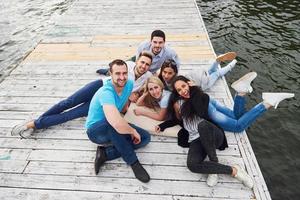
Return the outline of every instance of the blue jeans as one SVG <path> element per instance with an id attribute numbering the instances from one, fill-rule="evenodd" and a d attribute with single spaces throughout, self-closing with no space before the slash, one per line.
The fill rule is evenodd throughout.
<path id="1" fill-rule="evenodd" d="M 117 158 L 122 157 L 125 162 L 129 165 L 131 165 L 137 161 L 137 157 L 135 153 L 134 149 L 137 149 L 146 145 L 150 142 L 150 136 L 149 132 L 143 129 L 132 124 L 129 125 L 134 128 L 140 134 L 141 138 L 141 142 L 138 144 L 134 144 L 130 134 L 119 134 L 105 119 L 94 124 L 89 128 L 87 129 L 87 133 L 90 140 L 95 143 L 104 145 L 111 143 L 111 145 L 106 146 L 105 150 L 107 159 L 112 160 Z"/>
<path id="2" fill-rule="evenodd" d="M 102 80 L 96 80 L 86 85 L 82 88 L 77 91 L 72 95 L 66 99 L 63 100 L 53 106 L 47 111 L 38 118 L 34 122 L 36 129 L 41 129 L 66 122 L 74 119 L 82 117 L 87 116 L 91 99 L 97 91 L 97 90 L 103 86 Z"/>
<path id="3" fill-rule="evenodd" d="M 210 99 L 209 105 L 208 108 L 208 114 L 212 121 L 222 128 L 226 131 L 237 132 L 241 132 L 245 130 L 246 128 L 250 126 L 250 124 L 266 111 L 266 110 L 265 106 L 261 103 L 257 105 L 251 109 L 247 112 L 246 113 L 245 106 L 245 97 L 236 95 L 234 101 L 234 109 L 232 110 L 222 105 L 214 99 Z"/>
<path id="4" fill-rule="evenodd" d="M 220 63 L 216 61 L 214 61 L 214 62 L 210 67 L 208 70 L 209 77 L 209 81 L 207 85 L 207 88 L 203 88 L 203 90 L 207 89 L 212 87 L 218 79 L 228 73 L 232 68 L 232 67 L 229 63 L 227 66 L 220 68 L 218 67 Z"/>

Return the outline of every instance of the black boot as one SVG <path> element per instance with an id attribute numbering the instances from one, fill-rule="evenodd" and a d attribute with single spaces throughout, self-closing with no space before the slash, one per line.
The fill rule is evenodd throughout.
<path id="1" fill-rule="evenodd" d="M 106 159 L 105 147 L 101 146 L 98 146 L 97 148 L 95 160 L 94 164 L 95 174 L 97 175 L 99 172 L 101 166 L 105 163 Z"/>
<path id="2" fill-rule="evenodd" d="M 139 162 L 138 160 L 133 164 L 131 166 L 136 178 L 142 182 L 144 182 L 145 183 L 150 181 L 150 177 L 146 170 L 143 167 Z"/>

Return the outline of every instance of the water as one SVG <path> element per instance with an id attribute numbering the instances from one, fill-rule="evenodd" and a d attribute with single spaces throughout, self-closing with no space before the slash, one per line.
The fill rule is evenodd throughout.
<path id="1" fill-rule="evenodd" d="M 300 84 L 300 19 L 299 0 L 268 1 L 254 0 L 245 1 L 241 0 L 203 1 L 198 2 L 202 14 L 212 42 L 216 52 L 221 53 L 228 51 L 238 51 L 238 66 L 227 78 L 229 84 L 250 70 L 257 71 L 258 75 L 253 85 L 255 90 L 250 96 L 249 105 L 252 106 L 261 101 L 261 91 L 291 91 L 296 93 L 296 98 L 280 104 L 280 108 L 268 112 L 261 118 L 255 122 L 247 132 L 273 199 L 297 199 L 300 194 L 298 187 L 300 180 L 300 151 L 299 147 L 300 143 L 300 117 L 299 104 L 300 93 L 299 88 Z M 20 62 L 24 57 L 43 37 L 50 30 L 62 14 L 71 6 L 74 0 L 11 0 L 7 1 L 1 0 L 0 5 L 0 75 L 10 70 Z"/>
<path id="2" fill-rule="evenodd" d="M 213 1 L 203 0 L 197 2 L 201 13 L 203 17 L 213 45 L 217 54 L 229 51 L 234 51 L 238 52 L 238 66 L 226 78 L 230 84 L 244 74 L 250 71 L 255 71 L 259 74 L 253 85 L 254 91 L 250 96 L 249 103 L 250 107 L 261 101 L 261 94 L 263 91 L 290 92 L 295 92 L 296 98 L 281 103 L 278 109 L 269 111 L 252 125 L 247 132 L 253 148 L 273 199 L 298 199 L 300 194 L 299 186 L 300 180 L 300 113 L 299 109 L 300 89 L 300 2 L 297 0 L 283 0 L 279 1 L 273 0 L 251 0 L 247 1 L 239 0 L 217 0 Z"/>
<path id="3" fill-rule="evenodd" d="M 54 24 L 54 23 L 59 17 L 71 4 L 75 0 L 6 0 L 1 0 L 0 3 L 0 70 L 0 76 L 6 73 L 17 65 L 31 49 L 33 49 L 37 44 Z"/>

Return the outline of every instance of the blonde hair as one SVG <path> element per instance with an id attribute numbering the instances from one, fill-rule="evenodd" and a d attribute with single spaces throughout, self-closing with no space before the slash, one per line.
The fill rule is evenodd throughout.
<path id="1" fill-rule="evenodd" d="M 158 100 L 151 96 L 150 92 L 149 94 L 149 89 L 148 87 L 149 83 L 157 84 L 163 91 L 164 86 L 163 82 L 156 76 L 150 76 L 146 81 L 143 87 L 143 93 L 148 92 L 148 95 L 145 96 L 144 101 L 144 105 L 149 108 L 153 109 L 157 110 L 156 109 L 160 108 L 158 101 Z"/>

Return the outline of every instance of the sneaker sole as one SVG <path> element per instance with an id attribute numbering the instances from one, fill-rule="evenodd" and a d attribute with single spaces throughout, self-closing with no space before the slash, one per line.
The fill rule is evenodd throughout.
<path id="1" fill-rule="evenodd" d="M 218 62 L 222 62 L 231 60 L 235 59 L 237 55 L 236 52 L 229 52 L 218 56 L 216 59 Z"/>

